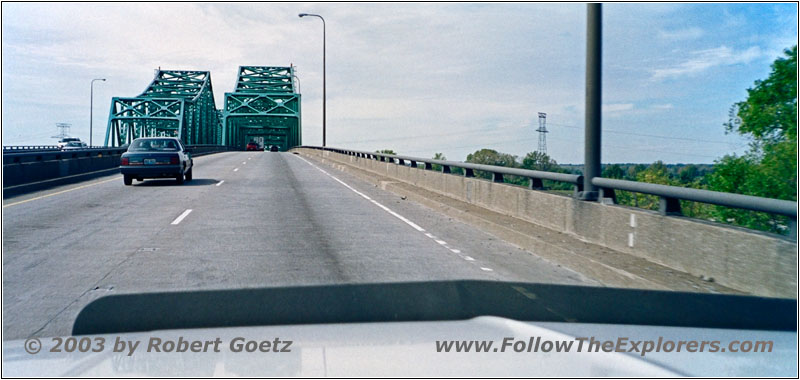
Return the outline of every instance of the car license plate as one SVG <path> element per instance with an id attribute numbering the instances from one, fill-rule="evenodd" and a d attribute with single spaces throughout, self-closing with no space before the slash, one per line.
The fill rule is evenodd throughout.
<path id="1" fill-rule="evenodd" d="M 153 158 L 149 159 L 144 159 L 143 162 L 146 165 L 153 165 L 157 163 L 157 160 Z"/>

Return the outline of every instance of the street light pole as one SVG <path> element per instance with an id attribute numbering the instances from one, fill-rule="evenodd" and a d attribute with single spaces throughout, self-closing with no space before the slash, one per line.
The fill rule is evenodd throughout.
<path id="1" fill-rule="evenodd" d="M 324 148 L 326 145 L 326 38 L 325 21 L 323 17 L 316 14 L 312 14 L 303 13 L 299 14 L 300 18 L 307 16 L 317 17 L 321 19 L 323 23 L 323 125 L 322 144 Z"/>
<path id="2" fill-rule="evenodd" d="M 92 127 L 93 123 L 93 86 L 94 82 L 99 80 L 102 81 L 107 81 L 105 80 L 107 79 L 103 78 L 92 79 L 90 86 L 90 124 L 89 143 L 89 147 L 93 147 L 93 131 Z"/>

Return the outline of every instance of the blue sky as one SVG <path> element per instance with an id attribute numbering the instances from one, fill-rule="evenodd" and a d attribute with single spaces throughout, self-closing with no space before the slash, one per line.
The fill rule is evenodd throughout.
<path id="1" fill-rule="evenodd" d="M 221 108 L 225 91 L 232 91 L 239 65 L 296 65 L 303 95 L 303 143 L 321 145 L 322 29 L 318 19 L 297 18 L 298 12 L 322 13 L 327 23 L 328 145 L 368 150 L 391 149 L 404 154 L 427 157 L 442 151 L 449 159 L 460 160 L 481 147 L 522 155 L 537 148 L 537 112 L 548 113 L 548 153 L 560 163 L 582 163 L 583 147 L 586 6 L 582 4 L 406 3 L 391 4 L 257 3 L 230 4 L 154 3 L 2 3 L 2 145 L 54 143 L 55 122 L 72 123 L 72 134 L 88 140 L 90 79 L 105 77 L 109 81 L 94 83 L 94 142 L 103 141 L 111 96 L 138 96 L 152 79 L 155 68 L 210 70 L 217 106 Z M 769 74 L 769 65 L 797 40 L 797 4 L 630 4 L 616 3 L 603 6 L 603 162 L 683 162 L 710 163 L 725 154 L 745 152 L 748 140 L 723 133 L 731 104 L 746 98 L 746 89 Z"/>

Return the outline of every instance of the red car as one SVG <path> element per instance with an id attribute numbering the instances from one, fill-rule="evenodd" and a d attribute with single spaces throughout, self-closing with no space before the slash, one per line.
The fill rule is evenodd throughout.
<path id="1" fill-rule="evenodd" d="M 258 144 L 254 142 L 249 142 L 246 147 L 246 151 L 255 151 L 259 150 L 259 148 Z"/>

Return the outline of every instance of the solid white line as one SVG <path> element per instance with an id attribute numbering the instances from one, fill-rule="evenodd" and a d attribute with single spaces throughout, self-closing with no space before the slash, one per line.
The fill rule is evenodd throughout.
<path id="1" fill-rule="evenodd" d="M 186 216 L 188 216 L 192 211 L 192 209 L 188 209 L 185 211 L 179 216 L 170 224 L 175 225 L 179 224 Z"/>
<path id="2" fill-rule="evenodd" d="M 222 180 L 215 185 L 215 186 L 219 186 L 226 181 Z"/>
<path id="3" fill-rule="evenodd" d="M 404 222 L 413 228 L 420 232 L 426 232 L 423 228 L 416 224 L 399 214 L 398 214 L 385 206 L 372 199 L 368 196 L 360 192 L 339 179 L 320 168 L 310 162 L 299 156 L 296 156 L 313 167 L 325 174 L 349 189 L 382 209 L 392 215 Z"/>
<path id="4" fill-rule="evenodd" d="M 239 168 L 235 168 L 233 171 L 235 172 L 239 170 Z"/>
<path id="5" fill-rule="evenodd" d="M 445 241 L 439 239 L 434 235 L 426 231 L 422 228 L 401 215 L 393 211 L 364 194 L 332 175 L 302 157 L 298 156 L 297 157 L 324 174 L 330 177 L 357 194 L 396 217 L 420 232 L 423 232 L 425 235 L 454 253 L 458 254 L 460 256 L 461 250 L 453 249 L 447 246 Z M 477 261 L 475 259 L 469 256 L 461 256 L 465 260 L 471 262 Z M 486 267 L 480 267 L 481 270 L 489 272 L 493 272 L 493 269 Z"/>

